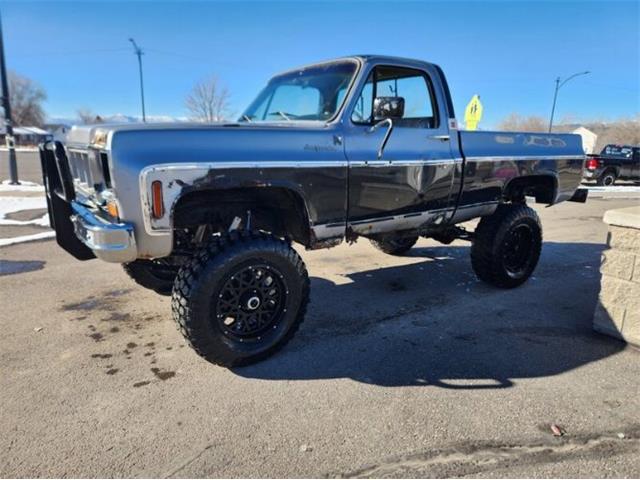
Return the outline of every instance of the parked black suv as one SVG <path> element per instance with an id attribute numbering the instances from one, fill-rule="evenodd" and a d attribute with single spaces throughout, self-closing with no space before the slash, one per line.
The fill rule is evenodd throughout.
<path id="1" fill-rule="evenodd" d="M 626 180 L 640 181 L 640 146 L 617 145 L 611 144 L 604 147 L 599 155 L 590 155 L 586 160 L 584 172 L 584 178 L 587 180 L 596 180 L 599 185 L 607 186 L 614 185 L 617 179 Z"/>

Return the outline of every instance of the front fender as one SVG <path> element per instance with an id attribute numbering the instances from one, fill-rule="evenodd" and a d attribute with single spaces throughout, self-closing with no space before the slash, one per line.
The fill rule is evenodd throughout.
<path id="1" fill-rule="evenodd" d="M 173 224 L 173 214 L 175 206 L 180 198 L 187 194 L 200 191 L 225 190 L 241 188 L 274 187 L 284 188 L 292 191 L 302 199 L 309 219 L 317 218 L 317 213 L 308 200 L 300 184 L 290 179 L 286 175 L 276 176 L 265 162 L 258 164 L 247 162 L 238 162 L 224 163 L 217 162 L 213 163 L 182 164 L 164 164 L 145 167 L 140 174 L 140 186 L 142 211 L 146 233 L 152 235 L 163 234 L 171 231 Z M 162 182 L 163 201 L 165 214 L 160 218 L 154 218 L 152 214 L 152 199 L 151 184 L 156 181 Z M 276 168 L 283 170 L 299 167 L 299 165 L 284 166 L 279 161 Z"/>

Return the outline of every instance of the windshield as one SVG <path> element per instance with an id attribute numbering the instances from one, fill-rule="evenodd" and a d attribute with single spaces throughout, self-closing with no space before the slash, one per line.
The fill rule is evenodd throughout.
<path id="1" fill-rule="evenodd" d="M 342 61 L 313 66 L 293 71 L 274 77 L 243 114 L 238 121 L 251 122 L 324 121 L 332 119 L 340 108 L 345 97 L 347 89 L 356 71 L 357 65 L 354 61 Z"/>

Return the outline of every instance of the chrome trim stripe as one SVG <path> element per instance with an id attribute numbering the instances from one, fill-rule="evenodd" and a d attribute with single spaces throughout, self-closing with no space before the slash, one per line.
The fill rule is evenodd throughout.
<path id="1" fill-rule="evenodd" d="M 437 160 L 373 160 L 369 161 L 363 160 L 356 160 L 348 162 L 350 167 L 399 167 L 422 166 L 438 166 L 451 165 L 455 163 L 455 159 L 439 159 Z"/>
<path id="2" fill-rule="evenodd" d="M 151 165 L 144 168 L 141 173 L 141 176 L 146 175 L 152 171 L 172 171 L 212 169 L 250 169 L 273 168 L 313 168 L 336 167 L 346 167 L 349 163 L 345 160 L 336 160 L 332 161 L 262 161 L 258 162 L 250 161 L 214 162 L 190 163 L 164 164 Z"/>
<path id="3" fill-rule="evenodd" d="M 583 160 L 584 156 L 572 155 L 529 155 L 527 156 L 470 156 L 466 157 L 467 161 L 475 162 L 488 161 L 525 161 L 532 160 L 530 161 L 551 160 Z"/>
<path id="4" fill-rule="evenodd" d="M 146 174 L 150 171 L 168 171 L 202 169 L 229 169 L 292 168 L 310 168 L 343 167 L 350 166 L 354 167 L 367 166 L 404 166 L 427 165 L 444 165 L 456 162 L 461 162 L 465 159 L 459 157 L 454 158 L 442 159 L 374 160 L 368 161 L 362 160 L 304 161 L 251 161 L 216 162 L 188 163 L 166 164 L 151 165 L 144 168 L 142 174 Z M 481 156 L 467 157 L 466 161 L 499 161 L 540 160 L 578 160 L 583 158 L 573 155 L 563 155 L 561 156 Z"/>

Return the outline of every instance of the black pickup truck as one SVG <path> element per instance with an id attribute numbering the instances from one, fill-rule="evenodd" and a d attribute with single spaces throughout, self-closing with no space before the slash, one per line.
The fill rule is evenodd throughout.
<path id="1" fill-rule="evenodd" d="M 500 288 L 516 288 L 528 279 L 537 265 L 542 243 L 542 229 L 537 214 L 526 201 L 550 205 L 569 200 L 585 202 L 586 190 L 579 188 L 585 156 L 578 135 L 458 130 L 445 76 L 438 66 L 417 60 L 377 56 L 354 56 L 293 69 L 275 76 L 236 122 L 213 125 L 104 125 L 72 128 L 66 146 L 50 143 L 40 148 L 51 220 L 61 246 L 81 261 L 96 258 L 122 264 L 129 275 L 142 286 L 172 296 L 172 313 L 183 335 L 196 352 L 211 362 L 227 366 L 252 363 L 273 353 L 290 339 L 304 318 L 310 291 L 306 267 L 291 242 L 311 250 L 366 238 L 382 252 L 398 256 L 408 251 L 421 236 L 448 244 L 458 238 L 471 241 L 471 264 L 479 278 Z M 474 233 L 458 224 L 480 218 Z"/>
<path id="2" fill-rule="evenodd" d="M 604 147 L 599 155 L 589 155 L 585 163 L 584 176 L 585 180 L 596 180 L 598 185 L 605 186 L 610 186 L 615 184 L 616 180 L 621 180 L 640 181 L 640 146 L 618 145 L 611 144 Z"/>

